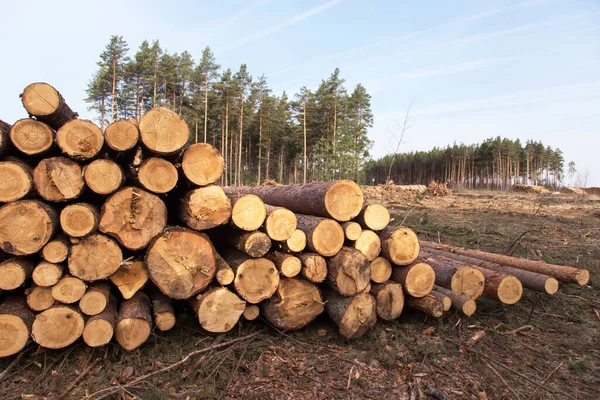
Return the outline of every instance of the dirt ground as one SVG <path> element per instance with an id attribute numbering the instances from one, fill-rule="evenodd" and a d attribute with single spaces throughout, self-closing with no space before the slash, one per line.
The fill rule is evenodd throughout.
<path id="1" fill-rule="evenodd" d="M 589 269 L 593 278 L 587 287 L 565 286 L 553 297 L 526 291 L 522 300 L 514 306 L 505 306 L 483 298 L 479 300 L 477 313 L 468 320 L 452 312 L 437 320 L 407 309 L 398 321 L 378 324 L 368 335 L 354 342 L 346 342 L 337 334 L 335 325 L 324 315 L 303 331 L 281 333 L 262 320 L 244 323 L 227 335 L 210 335 L 200 329 L 192 314 L 182 307 L 175 330 L 165 333 L 155 332 L 141 349 L 127 353 L 114 344 L 93 351 L 80 343 L 60 351 L 41 350 L 31 343 L 22 356 L 0 360 L 0 399 L 58 398 L 71 388 L 65 398 L 180 399 L 458 399 L 597 399 L 600 395 L 600 204 L 600 197 L 584 196 L 517 194 L 492 192 L 464 192 L 441 198 L 429 198 L 422 195 L 374 196 L 391 207 L 395 224 L 403 224 L 414 228 L 421 238 Z M 464 343 L 477 332 L 486 332 L 481 342 L 469 347 Z"/>

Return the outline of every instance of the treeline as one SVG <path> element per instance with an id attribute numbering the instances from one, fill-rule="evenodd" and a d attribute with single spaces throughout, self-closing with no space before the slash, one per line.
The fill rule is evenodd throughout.
<path id="1" fill-rule="evenodd" d="M 442 148 L 434 148 L 428 152 L 421 151 L 390 155 L 367 163 L 365 167 L 367 183 L 385 183 L 389 178 L 398 184 L 427 184 L 432 180 L 449 183 L 455 188 L 472 188 L 507 189 L 516 183 L 550 186 L 556 188 L 562 184 L 564 159 L 561 150 L 552 148 L 536 141 L 527 141 L 524 146 L 519 139 L 513 140 L 498 137 L 490 138 L 479 144 L 472 145 L 456 144 Z"/>
<path id="2" fill-rule="evenodd" d="M 366 133 L 373 123 L 370 96 L 361 84 L 347 92 L 338 68 L 313 91 L 304 86 L 290 98 L 285 92 L 278 96 L 270 89 L 265 76 L 252 77 L 244 63 L 235 71 L 221 68 L 210 49 L 206 47 L 197 62 L 187 50 L 179 54 L 161 48 L 160 43 L 144 41 L 132 56 L 126 42 L 121 36 L 112 36 L 97 64 L 98 68 L 88 86 L 86 100 L 97 114 L 97 119 L 102 128 L 119 119 L 133 118 L 138 119 L 151 108 L 159 106 L 172 109 L 188 122 L 190 129 L 190 142 L 209 142 L 220 150 L 227 162 L 222 184 L 229 185 L 260 183 L 269 178 L 282 183 L 297 183 L 314 180 L 349 179 L 364 181 L 364 163 L 369 157 L 370 142 Z"/>

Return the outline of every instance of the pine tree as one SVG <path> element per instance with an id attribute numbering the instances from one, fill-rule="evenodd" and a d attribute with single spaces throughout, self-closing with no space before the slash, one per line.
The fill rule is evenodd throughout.
<path id="1" fill-rule="evenodd" d="M 213 54 L 209 47 L 206 47 L 203 51 L 202 57 L 200 62 L 196 68 L 194 78 L 195 84 L 198 90 L 198 95 L 196 98 L 195 104 L 199 111 L 200 101 L 200 88 L 203 88 L 204 96 L 203 95 L 204 109 L 204 142 L 207 141 L 208 117 L 208 97 L 211 83 L 218 77 L 218 71 L 220 67 L 216 62 Z M 196 124 L 196 141 L 197 143 L 198 130 L 197 121 Z"/>
<path id="2" fill-rule="evenodd" d="M 252 78 L 248 73 L 246 64 L 242 64 L 239 71 L 235 74 L 234 79 L 238 93 L 240 107 L 239 108 L 239 126 L 237 170 L 235 182 L 236 186 L 242 186 L 242 159 L 243 139 L 244 117 L 244 104 L 247 92 L 248 89 L 252 82 Z"/>
<path id="3" fill-rule="evenodd" d="M 101 124 L 101 129 L 104 130 L 106 126 L 106 103 L 111 93 L 111 87 L 109 74 L 105 68 L 101 66 L 96 72 L 90 81 L 86 90 L 87 95 L 88 95 L 85 101 L 92 104 L 87 109 L 96 111 L 101 114 L 99 120 Z"/>
<path id="4" fill-rule="evenodd" d="M 126 42 L 122 36 L 113 35 L 102 53 L 101 53 L 98 65 L 106 71 L 112 82 L 110 98 L 111 103 L 110 110 L 110 120 L 113 121 L 119 118 L 118 95 L 122 85 L 125 72 L 125 67 L 129 60 L 127 53 L 129 49 Z"/>

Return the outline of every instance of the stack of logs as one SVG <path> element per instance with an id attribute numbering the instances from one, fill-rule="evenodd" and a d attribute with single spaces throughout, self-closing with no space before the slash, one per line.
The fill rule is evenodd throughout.
<path id="1" fill-rule="evenodd" d="M 588 283 L 588 271 L 419 241 L 408 227 L 390 227 L 390 212 L 380 204 L 364 204 L 361 188 L 351 181 L 258 187 L 218 187 L 225 160 L 213 146 L 203 143 L 188 145 L 189 127 L 177 114 L 165 108 L 154 108 L 139 120 L 121 120 L 110 124 L 103 133 L 94 123 L 79 119 L 56 90 L 46 83 L 33 83 L 23 90 L 22 102 L 30 117 L 10 125 L 0 121 L 0 226 L 0 290 L 0 358 L 22 351 L 30 338 L 40 346 L 55 349 L 68 346 L 80 338 L 91 347 L 104 346 L 114 338 L 125 350 L 133 350 L 145 342 L 154 328 L 166 332 L 176 324 L 176 310 L 193 309 L 203 330 L 216 333 L 230 331 L 240 319 L 253 320 L 261 316 L 280 330 L 301 329 L 326 310 L 346 339 L 362 337 L 379 319 L 389 321 L 399 318 L 405 305 L 438 318 L 452 307 L 468 317 L 475 312 L 475 299 L 481 295 L 511 305 L 519 300 L 524 288 L 551 294 L 557 293 L 559 283 Z"/>

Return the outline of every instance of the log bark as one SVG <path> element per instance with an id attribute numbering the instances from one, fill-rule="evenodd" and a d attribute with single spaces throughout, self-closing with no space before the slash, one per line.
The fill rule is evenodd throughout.
<path id="1" fill-rule="evenodd" d="M 224 160 L 219 151 L 213 146 L 207 143 L 195 143 L 184 151 L 182 161 L 182 170 L 185 177 L 192 183 L 199 186 L 204 186 L 214 183 L 221 178 L 224 168 Z"/>
<path id="2" fill-rule="evenodd" d="M 335 290 L 343 296 L 353 296 L 365 289 L 369 283 L 370 279 L 370 270 L 369 263 L 365 256 L 359 251 L 349 247 L 344 247 L 333 257 L 327 259 L 327 267 L 328 271 L 327 278 L 327 283 Z"/>
<path id="3" fill-rule="evenodd" d="M 380 254 L 381 250 L 381 241 L 378 235 L 374 232 L 370 230 L 363 230 L 359 238 L 354 242 L 353 247 L 363 253 L 368 260 L 371 261 L 375 260 Z"/>
<path id="4" fill-rule="evenodd" d="M 339 223 L 331 219 L 312 216 L 307 215 L 297 214 L 297 227 L 306 234 L 307 247 L 310 251 L 318 253 L 326 257 L 331 257 L 338 253 L 344 244 L 344 233 Z"/>
<path id="5" fill-rule="evenodd" d="M 523 288 L 521 282 L 516 277 L 476 266 L 471 266 L 483 273 L 485 280 L 485 286 L 483 295 L 489 298 L 509 305 L 514 304 L 519 301 L 523 293 Z"/>
<path id="6" fill-rule="evenodd" d="M 186 122 L 178 116 L 175 112 L 163 107 L 157 107 L 146 113 L 140 120 L 139 126 L 141 141 L 147 149 L 154 153 L 162 155 L 170 155 L 178 152 L 183 149 L 189 137 L 189 128 Z"/>
<path id="7" fill-rule="evenodd" d="M 413 297 L 417 298 L 427 296 L 433 288 L 435 281 L 435 273 L 431 266 L 425 263 L 420 262 L 416 262 L 408 266 L 400 267 L 392 267 L 392 273 L 391 280 L 402 284 L 406 293 Z"/>
<path id="8" fill-rule="evenodd" d="M 86 292 L 87 286 L 81 279 L 68 275 L 61 278 L 52 288 L 52 295 L 55 299 L 57 301 L 64 304 L 72 304 L 78 302 Z"/>
<path id="9" fill-rule="evenodd" d="M 102 130 L 91 121 L 75 119 L 68 122 L 57 130 L 55 140 L 58 146 L 62 151 L 66 155 L 73 159 L 83 161 L 92 159 L 97 156 L 104 144 L 104 136 Z"/>
<path id="10" fill-rule="evenodd" d="M 326 279 L 327 275 L 327 263 L 324 257 L 318 254 L 314 253 L 301 253 L 297 255 L 301 262 L 301 268 L 300 275 L 307 280 L 314 283 L 321 283 Z"/>
<path id="11" fill-rule="evenodd" d="M 12 127 L 13 126 L 1 120 L 0 121 L 0 157 L 4 157 L 9 150 L 10 148 L 10 139 L 9 134 Z"/>
<path id="12" fill-rule="evenodd" d="M 436 290 L 434 285 L 434 289 L 429 293 L 432 295 L 436 297 L 442 301 L 444 312 L 445 312 L 449 311 L 452 305 L 452 302 L 450 298 L 444 294 Z"/>
<path id="13" fill-rule="evenodd" d="M 54 131 L 47 125 L 42 122 L 28 118 L 17 121 L 12 127 L 10 131 L 10 140 L 14 148 L 26 156 L 38 156 L 43 154 L 50 150 L 54 142 Z"/>
<path id="14" fill-rule="evenodd" d="M 18 353 L 25 347 L 29 340 L 33 322 L 35 317 L 33 313 L 26 305 L 25 300 L 22 296 L 11 296 L 2 299 L 0 306 L 0 358 L 7 357 Z"/>
<path id="15" fill-rule="evenodd" d="M 474 300 L 483 294 L 485 286 L 485 278 L 479 270 L 473 268 L 466 264 L 433 254 L 428 251 L 422 251 L 419 258 L 419 261 L 426 263 L 434 269 L 436 275 L 435 282 L 437 285 L 451 290 Z"/>
<path id="16" fill-rule="evenodd" d="M 176 320 L 174 309 L 170 299 L 162 293 L 157 290 L 152 290 L 150 295 L 152 306 L 155 327 L 161 331 L 166 331 L 171 330 L 175 326 Z"/>
<path id="17" fill-rule="evenodd" d="M 84 180 L 88 188 L 94 193 L 102 195 L 109 195 L 113 193 L 121 187 L 125 180 L 125 174 L 119 165 L 115 162 L 109 159 L 98 159 L 93 161 L 84 168 Z"/>
<path id="18" fill-rule="evenodd" d="M 354 241 L 358 239 L 360 236 L 362 232 L 362 228 L 359 223 L 358 223 L 354 221 L 350 221 L 346 222 L 340 223 L 344 231 L 346 239 L 350 241 Z"/>
<path id="19" fill-rule="evenodd" d="M 430 293 L 425 296 L 417 298 L 411 296 L 407 296 L 406 301 L 407 305 L 412 308 L 420 311 L 435 318 L 440 318 L 444 313 L 444 304 L 442 298 Z"/>
<path id="20" fill-rule="evenodd" d="M 114 335 L 118 304 L 117 299 L 111 295 L 107 305 L 103 311 L 98 314 L 92 316 L 87 320 L 83 331 L 82 338 L 87 345 L 91 347 L 100 347 L 108 344 Z"/>
<path id="21" fill-rule="evenodd" d="M 178 172 L 174 165 L 168 161 L 157 157 L 152 157 L 145 160 L 139 168 L 137 172 L 137 178 L 141 186 L 148 191 L 159 194 L 164 194 L 170 192 L 176 185 L 178 181 Z"/>
<path id="22" fill-rule="evenodd" d="M 247 321 L 252 321 L 258 318 L 260 314 L 260 309 L 257 305 L 253 304 L 246 304 L 245 310 L 244 311 L 242 315 Z"/>
<path id="23" fill-rule="evenodd" d="M 241 299 L 234 293 L 223 287 L 211 288 L 200 294 L 194 299 L 191 302 L 198 316 L 199 323 L 206 331 L 214 333 L 222 333 L 229 332 L 237 323 L 244 312 L 246 307 L 246 302 Z"/>
<path id="24" fill-rule="evenodd" d="M 307 243 L 307 239 L 306 235 L 302 230 L 296 229 L 292 234 L 286 241 L 279 243 L 279 250 L 290 253 L 298 253 L 303 251 L 306 247 Z"/>
<path id="25" fill-rule="evenodd" d="M 57 130 L 69 121 L 77 118 L 78 114 L 72 111 L 65 101 L 61 94 L 57 90 L 47 83 L 38 82 L 30 84 L 26 87 L 20 97 L 23 105 L 29 115 L 37 117 L 36 119 L 45 123 Z"/>
<path id="26" fill-rule="evenodd" d="M 66 260 L 70 250 L 70 244 L 67 238 L 63 235 L 59 235 L 54 239 L 50 241 L 43 247 L 42 252 L 42 258 L 46 261 L 50 263 L 61 263 Z"/>
<path id="27" fill-rule="evenodd" d="M 235 278 L 235 274 L 231 267 L 227 263 L 217 252 L 215 252 L 216 270 L 216 279 L 219 284 L 226 286 L 232 283 Z"/>
<path id="28" fill-rule="evenodd" d="M 420 247 L 417 235 L 410 229 L 406 227 L 388 227 L 379 233 L 381 241 L 381 254 L 394 264 L 402 266 L 406 266 L 411 264 L 415 261 L 419 254 Z"/>
<path id="29" fill-rule="evenodd" d="M 68 260 L 68 266 L 72 275 L 86 281 L 93 281 L 107 278 L 116 272 L 119 268 L 123 260 L 122 251 L 116 242 L 112 239 L 104 235 L 95 233 L 84 238 L 72 247 Z"/>
<path id="30" fill-rule="evenodd" d="M 0 201 L 5 203 L 17 201 L 29 195 L 34 190 L 33 171 L 27 164 L 15 159 L 6 159 L 0 163 Z"/>
<path id="31" fill-rule="evenodd" d="M 31 275 L 33 270 L 33 263 L 27 259 L 18 257 L 16 258 L 11 258 L 0 263 L 0 290 L 14 290 L 24 284 L 25 280 L 32 276 Z"/>
<path id="32" fill-rule="evenodd" d="M 132 298 L 121 303 L 117 317 L 115 329 L 115 337 L 119 345 L 127 351 L 134 350 L 143 344 L 148 338 L 151 332 L 152 326 L 152 321 L 150 307 L 150 301 L 147 295 L 141 292 L 137 292 Z"/>
<path id="33" fill-rule="evenodd" d="M 81 238 L 93 233 L 97 230 L 99 222 L 99 213 L 96 207 L 88 203 L 76 203 L 68 205 L 61 211 L 60 218 L 61 227 L 64 233 L 74 238 Z"/>
<path id="34" fill-rule="evenodd" d="M 140 135 L 137 121 L 134 119 L 129 119 L 125 120 L 119 120 L 112 123 L 106 127 L 104 136 L 107 145 L 112 149 L 116 151 L 123 152 L 133 149 L 138 143 Z"/>
<path id="35" fill-rule="evenodd" d="M 58 218 L 56 212 L 50 207 L 42 202 L 34 200 L 20 200 L 18 201 L 6 204 L 0 208 L 0 247 L 4 252 L 15 255 L 28 255 L 36 253 L 42 249 L 48 242 L 53 235 L 57 226 Z"/>
<path id="36" fill-rule="evenodd" d="M 363 229 L 368 229 L 374 231 L 379 231 L 385 229 L 388 225 L 390 221 L 390 214 L 387 208 L 382 205 L 377 204 L 364 205 L 361 211 L 356 218 L 356 221 L 360 224 Z"/>
<path id="37" fill-rule="evenodd" d="M 273 251 L 266 257 L 274 263 L 278 270 L 284 277 L 291 278 L 296 276 L 300 273 L 301 269 L 301 262 L 299 258 L 288 253 Z"/>
<path id="38" fill-rule="evenodd" d="M 283 279 L 273 296 L 261 304 L 263 314 L 267 320 L 277 328 L 283 330 L 295 330 L 300 329 L 306 326 L 324 311 L 324 303 L 320 291 L 316 285 L 303 279 L 290 278 L 288 279 Z"/>
<path id="39" fill-rule="evenodd" d="M 232 206 L 231 202 L 221 187 L 216 185 L 210 185 L 187 192 L 181 201 L 179 209 L 179 217 L 188 227 L 200 231 L 213 228 L 227 223 L 231 217 L 232 213 Z"/>
<path id="40" fill-rule="evenodd" d="M 110 281 L 115 285 L 125 300 L 129 299 L 142 288 L 143 288 L 149 278 L 149 273 L 144 261 L 140 260 L 134 260 L 130 262 L 123 262 L 116 272 L 109 277 Z"/>
<path id="41" fill-rule="evenodd" d="M 346 339 L 351 340 L 359 338 L 368 332 L 375 324 L 377 319 L 376 308 L 376 301 L 374 297 L 368 293 L 362 292 L 352 297 L 345 297 L 333 290 L 325 288 L 323 292 L 323 296 L 326 303 L 325 306 L 326 311 L 338 327 L 341 335 Z"/>
<path id="42" fill-rule="evenodd" d="M 41 197 L 48 201 L 57 202 L 72 200 L 80 196 L 85 186 L 80 165 L 74 161 L 64 157 L 54 157 L 41 160 L 35 168 L 33 174 L 34 183 L 36 190 Z"/>
<path id="43" fill-rule="evenodd" d="M 108 283 L 104 282 L 96 282 L 88 288 L 84 295 L 83 295 L 79 301 L 79 308 L 83 314 L 90 316 L 100 314 L 108 305 L 110 297 L 110 287 Z"/>
<path id="44" fill-rule="evenodd" d="M 43 347 L 51 349 L 62 349 L 72 344 L 82 335 L 84 327 L 84 319 L 82 315 L 72 307 L 65 305 L 55 305 L 36 315 L 32 327 L 31 338 L 38 344 Z M 58 325 L 61 329 L 56 329 Z"/>
<path id="45" fill-rule="evenodd" d="M 451 290 L 438 286 L 437 285 L 434 289 L 443 295 L 448 297 L 451 301 L 452 308 L 460 312 L 464 315 L 468 317 L 472 316 L 476 310 L 476 304 L 475 300 L 469 298 L 459 293 L 454 292 Z"/>
<path id="46" fill-rule="evenodd" d="M 279 274 L 274 264 L 269 260 L 265 258 L 251 258 L 245 254 L 234 249 L 225 249 L 221 255 L 234 271 L 235 275 L 233 286 L 236 291 L 243 299 L 252 304 L 256 304 L 272 296 L 277 288 L 280 282 Z"/>
<path id="47" fill-rule="evenodd" d="M 375 283 L 383 283 L 389 280 L 391 276 L 392 272 L 392 266 L 390 262 L 386 258 L 382 257 L 378 257 L 370 262 L 371 280 Z"/>
<path id="48" fill-rule="evenodd" d="M 49 308 L 55 304 L 55 300 L 52 294 L 52 287 L 42 287 L 34 284 L 29 288 L 25 291 L 26 301 L 29 308 L 35 312 L 40 312 L 45 310 Z"/>
<path id="49" fill-rule="evenodd" d="M 383 320 L 390 321 L 399 318 L 404 307 L 404 295 L 402 285 L 398 283 L 390 281 L 382 283 L 375 283 L 371 285 L 370 293 L 376 300 L 376 308 L 377 316 Z"/>
<path id="50" fill-rule="evenodd" d="M 279 241 L 285 241 L 291 237 L 297 227 L 297 219 L 295 214 L 286 208 L 276 207 L 270 205 L 266 205 L 267 216 L 263 227 L 262 228 L 272 240 Z"/>
<path id="51" fill-rule="evenodd" d="M 229 198 L 232 204 L 232 213 L 230 221 L 230 224 L 239 229 L 249 231 L 253 231 L 260 228 L 266 218 L 266 208 L 262 200 L 258 197 L 254 195 L 243 195 L 239 196 L 230 194 L 229 191 L 232 188 L 225 188 L 225 192 Z"/>
<path id="52" fill-rule="evenodd" d="M 229 244 L 244 253 L 252 257 L 256 258 L 264 256 L 269 250 L 271 246 L 271 241 L 268 235 L 260 231 L 256 231 L 250 232 L 231 229 L 221 231 L 226 238 Z"/>
<path id="53" fill-rule="evenodd" d="M 64 272 L 64 268 L 61 264 L 51 263 L 46 261 L 42 261 L 35 267 L 32 273 L 32 279 L 35 284 L 42 287 L 50 287 L 55 285 L 62 277 Z"/>

